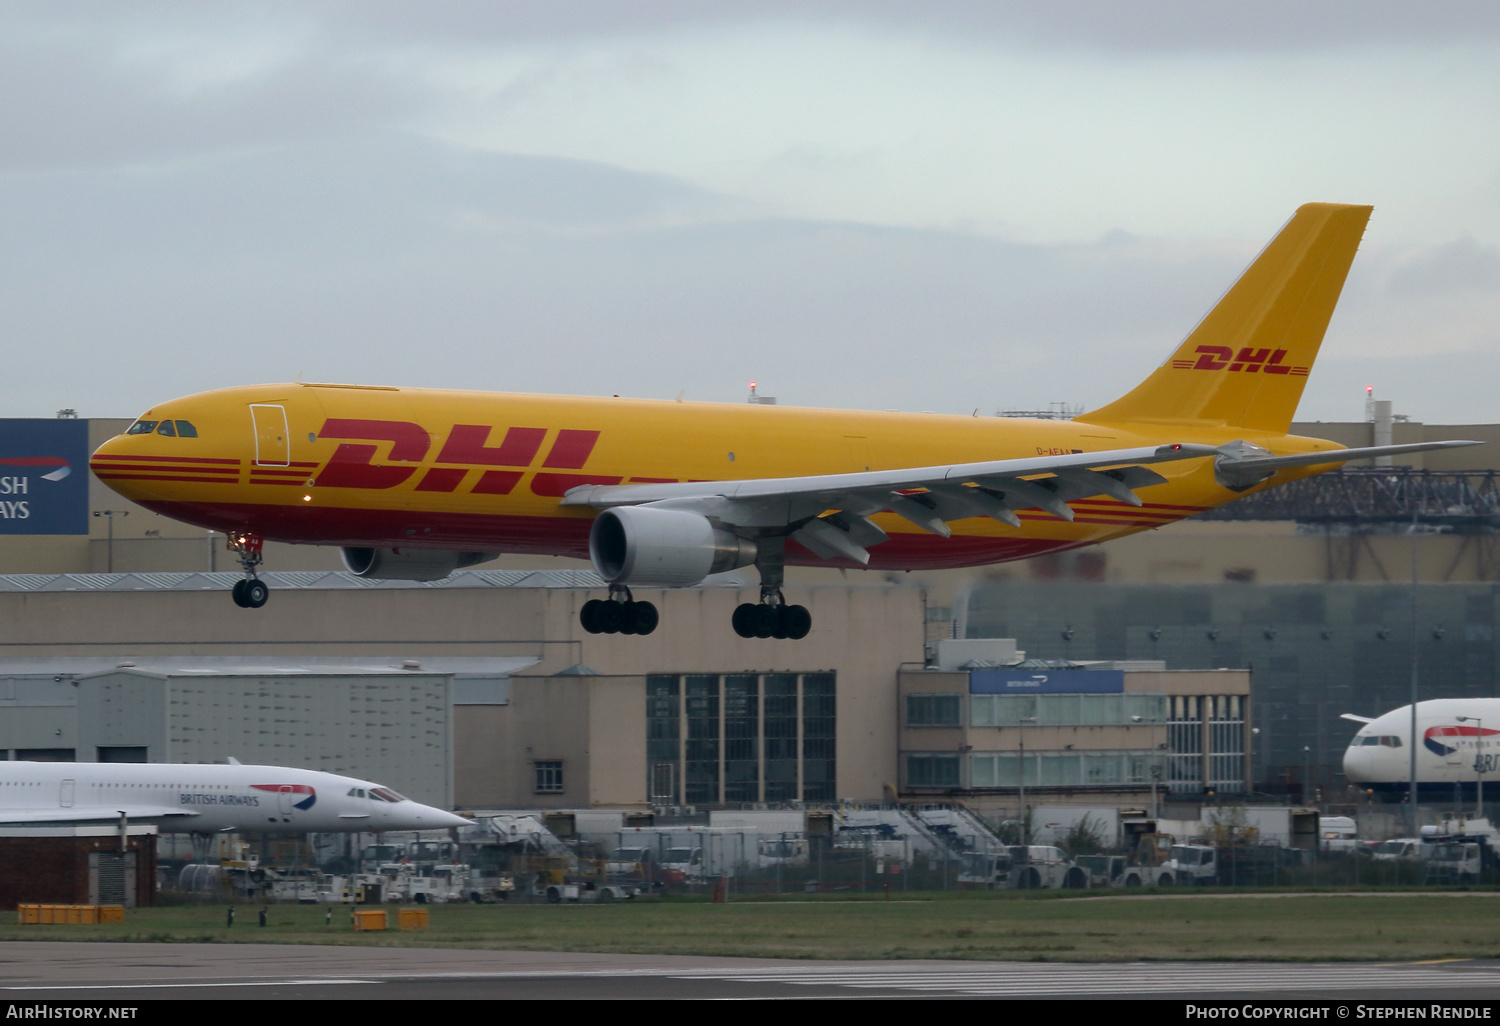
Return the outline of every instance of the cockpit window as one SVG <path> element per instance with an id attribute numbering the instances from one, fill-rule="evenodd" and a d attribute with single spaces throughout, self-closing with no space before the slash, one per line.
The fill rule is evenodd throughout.
<path id="1" fill-rule="evenodd" d="M 157 429 L 157 433 L 164 436 L 175 437 L 176 433 L 173 421 L 169 420 L 162 421 Z"/>
<path id="2" fill-rule="evenodd" d="M 381 800 L 393 803 L 397 803 L 408 800 L 402 796 L 388 788 L 382 787 L 370 788 L 370 796 Z"/>
<path id="3" fill-rule="evenodd" d="M 192 423 L 184 420 L 175 421 L 178 437 L 196 438 L 198 435 L 196 428 Z"/>
<path id="4" fill-rule="evenodd" d="M 157 429 L 158 422 L 153 420 L 138 420 L 125 432 L 129 435 L 135 435 L 151 433 Z"/>

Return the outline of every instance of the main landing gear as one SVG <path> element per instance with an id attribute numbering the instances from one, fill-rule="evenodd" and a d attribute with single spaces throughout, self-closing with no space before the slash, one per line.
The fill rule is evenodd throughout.
<path id="1" fill-rule="evenodd" d="M 237 554 L 239 562 L 246 575 L 245 579 L 236 582 L 232 589 L 232 597 L 237 606 L 244 608 L 260 608 L 266 604 L 269 594 L 268 586 L 256 576 L 256 569 L 262 562 L 263 539 L 259 535 L 251 533 L 233 533 L 228 536 L 227 548 Z"/>
<path id="2" fill-rule="evenodd" d="M 593 634 L 603 633 L 608 634 L 649 635 L 655 630 L 659 622 L 659 613 L 654 604 L 648 601 L 634 601 L 628 588 L 621 586 L 611 586 L 609 600 L 590 600 L 584 604 L 580 612 L 580 621 L 585 630 Z"/>
<path id="3" fill-rule="evenodd" d="M 731 619 L 735 631 L 741 638 L 770 638 L 800 640 L 809 633 L 812 621 L 809 611 L 803 606 L 786 604 L 778 588 L 772 595 L 764 595 L 760 604 L 744 603 L 736 608 Z"/>
<path id="4" fill-rule="evenodd" d="M 804 606 L 786 604 L 783 594 L 785 538 L 780 536 L 761 538 L 755 565 L 761 576 L 760 603 L 743 603 L 736 608 L 732 616 L 732 627 L 741 638 L 770 638 L 799 640 L 807 636 L 811 628 L 811 615 Z"/>

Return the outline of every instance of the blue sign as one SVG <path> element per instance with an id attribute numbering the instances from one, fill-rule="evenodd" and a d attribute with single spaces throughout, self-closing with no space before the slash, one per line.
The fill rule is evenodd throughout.
<path id="1" fill-rule="evenodd" d="M 1032 670 L 1014 669 L 986 669 L 970 671 L 970 694 L 1083 693 L 1121 693 L 1124 689 L 1124 672 L 1119 670 L 1039 669 Z"/>
<path id="2" fill-rule="evenodd" d="M 88 533 L 88 423 L 78 419 L 0 419 L 0 535 L 55 535 Z"/>

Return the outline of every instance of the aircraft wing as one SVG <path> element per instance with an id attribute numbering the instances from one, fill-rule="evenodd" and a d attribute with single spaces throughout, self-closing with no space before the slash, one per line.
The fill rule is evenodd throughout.
<path id="1" fill-rule="evenodd" d="M 804 477 L 625 485 L 583 485 L 566 492 L 561 504 L 605 509 L 617 506 L 644 506 L 691 511 L 740 528 L 794 528 L 789 536 L 823 558 L 846 558 L 862 564 L 869 562 L 867 548 L 889 538 L 869 517 L 887 510 L 936 535 L 950 536 L 947 521 L 986 516 L 1014 527 L 1021 525 L 1015 510 L 1038 508 L 1070 522 L 1075 516 L 1068 502 L 1103 494 L 1133 505 L 1142 505 L 1134 490 L 1166 481 L 1145 465 L 1221 455 L 1219 449 L 1205 445 L 1176 443 L 1157 446 L 917 468 Z"/>
<path id="2" fill-rule="evenodd" d="M 183 821 L 198 816 L 198 812 L 170 807 L 150 806 L 128 806 L 117 808 L 106 806 L 77 807 L 38 809 L 0 809 L 0 826 L 89 825 L 117 824 L 122 813 L 133 823 L 159 823 L 171 820 Z"/>
<path id="3" fill-rule="evenodd" d="M 736 528 L 776 530 L 790 527 L 789 536 L 824 559 L 843 558 L 862 564 L 869 563 L 868 547 L 887 541 L 888 535 L 868 518 L 887 510 L 934 534 L 949 537 L 948 521 L 984 516 L 1018 528 L 1017 510 L 1036 508 L 1068 521 L 1075 519 L 1069 502 L 1102 494 L 1137 507 L 1142 504 L 1134 490 L 1166 481 L 1146 465 L 1213 456 L 1218 482 L 1234 490 L 1244 490 L 1286 467 L 1339 463 L 1382 456 L 1479 444 L 1470 440 L 1445 441 L 1278 455 L 1250 442 L 1236 441 L 1217 446 L 1188 443 L 893 470 L 799 477 L 675 483 L 578 486 L 568 491 L 560 504 L 605 509 L 618 506 L 646 506 L 695 512 Z"/>

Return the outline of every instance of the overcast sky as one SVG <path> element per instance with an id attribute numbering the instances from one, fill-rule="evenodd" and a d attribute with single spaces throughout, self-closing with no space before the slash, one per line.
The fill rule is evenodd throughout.
<path id="1" fill-rule="evenodd" d="M 1367 383 L 1411 417 L 1435 423 L 1500 422 L 1500 4 L 1357 0 L 956 2 L 619 0 L 230 3 L 0 2 L 0 333 L 9 370 L 0 380 L 0 416 L 132 415 L 163 398 L 227 385 L 293 379 L 741 401 L 751 378 L 787 404 L 960 412 L 1106 403 L 1154 368 L 1302 201 L 1369 202 L 1377 208 L 1299 413 L 1303 419 L 1359 420 Z"/>

